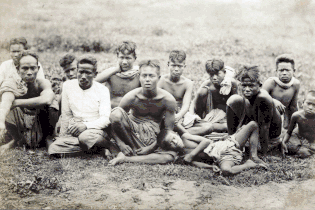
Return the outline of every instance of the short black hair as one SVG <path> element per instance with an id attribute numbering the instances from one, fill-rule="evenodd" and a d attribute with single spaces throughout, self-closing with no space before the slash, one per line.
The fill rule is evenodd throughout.
<path id="1" fill-rule="evenodd" d="M 282 62 L 291 63 L 293 69 L 295 69 L 295 62 L 293 56 L 289 54 L 282 54 L 280 55 L 275 59 L 276 63 L 276 68 L 278 68 L 278 64 Z"/>
<path id="2" fill-rule="evenodd" d="M 156 71 L 158 76 L 160 76 L 160 62 L 158 60 L 155 59 L 151 60 L 144 60 L 139 63 L 139 68 L 141 73 L 141 68 L 144 66 L 148 66 L 153 67 L 157 69 L 157 71 Z"/>
<path id="3" fill-rule="evenodd" d="M 10 46 L 12 45 L 19 44 L 23 45 L 24 50 L 27 50 L 28 49 L 27 42 L 26 38 L 24 37 L 18 37 L 16 38 L 12 38 L 10 41 Z"/>
<path id="4" fill-rule="evenodd" d="M 71 64 L 76 58 L 73 54 L 65 54 L 59 61 L 60 66 L 63 68 L 65 68 Z"/>
<path id="5" fill-rule="evenodd" d="M 261 86 L 260 75 L 260 71 L 258 66 L 256 65 L 255 65 L 244 64 L 239 67 L 238 72 L 236 76 L 236 77 L 238 81 L 242 81 L 246 78 L 248 78 L 252 81 L 254 82 L 258 82 Z"/>
<path id="6" fill-rule="evenodd" d="M 186 59 L 186 53 L 182 50 L 173 50 L 172 52 L 171 50 L 169 57 L 169 61 L 174 62 L 178 61 L 179 62 L 184 62 Z"/>
<path id="7" fill-rule="evenodd" d="M 128 55 L 131 54 L 133 55 L 135 59 L 137 58 L 136 53 L 135 51 L 137 46 L 136 46 L 135 42 L 129 41 L 123 41 L 116 49 L 115 51 L 118 57 L 119 53 L 125 54 L 125 52 L 126 50 Z"/>
<path id="8" fill-rule="evenodd" d="M 77 67 L 79 67 L 79 64 L 89 64 L 93 65 L 93 69 L 96 73 L 97 67 L 97 61 L 95 57 L 91 55 L 85 55 L 81 56 L 78 60 Z"/>
<path id="9" fill-rule="evenodd" d="M 34 51 L 28 50 L 24 50 L 21 55 L 18 61 L 18 67 L 17 67 L 18 69 L 20 65 L 20 61 L 23 57 L 27 56 L 31 56 L 35 58 L 37 62 L 37 66 L 38 64 L 38 56 Z"/>
<path id="10" fill-rule="evenodd" d="M 207 61 L 206 60 L 205 66 L 206 72 L 209 74 L 218 74 L 220 70 L 221 71 L 226 72 L 226 71 L 224 67 L 224 62 L 220 59 L 212 59 Z"/>

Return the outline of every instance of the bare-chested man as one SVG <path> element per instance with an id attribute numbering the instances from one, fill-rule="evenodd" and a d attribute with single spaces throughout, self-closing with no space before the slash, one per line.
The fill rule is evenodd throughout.
<path id="1" fill-rule="evenodd" d="M 208 60 L 205 65 L 206 71 L 210 75 L 210 79 L 203 82 L 196 95 L 191 105 L 191 113 L 195 113 L 202 119 L 198 122 L 192 127 L 188 129 L 189 133 L 197 135 L 206 135 L 212 132 L 227 132 L 226 113 L 226 103 L 229 97 L 234 94 L 237 94 L 237 81 L 230 77 L 226 77 L 226 71 L 223 60 L 217 59 L 212 60 Z"/>
<path id="2" fill-rule="evenodd" d="M 175 115 L 175 121 L 181 123 L 185 128 L 184 120 L 183 118 L 189 109 L 192 96 L 193 82 L 189 79 L 183 76 L 182 75 L 186 65 L 185 66 L 186 52 L 182 51 L 175 50 L 170 53 L 169 58 L 168 65 L 170 73 L 162 76 L 158 84 L 158 87 L 163 89 L 167 91 L 172 94 L 175 98 L 177 103 L 177 112 Z"/>
<path id="3" fill-rule="evenodd" d="M 178 136 L 173 133 L 173 130 L 175 122 L 175 117 L 176 101 L 170 93 L 162 89 L 156 87 L 160 76 L 160 66 L 158 61 L 154 60 L 147 60 L 140 63 L 140 76 L 141 88 L 134 89 L 125 95 L 122 99 L 119 106 L 113 109 L 110 117 L 111 123 L 112 134 L 122 152 L 118 154 L 117 158 L 113 159 L 109 164 L 112 165 L 123 162 L 159 163 L 166 163 L 172 161 L 177 157 L 177 153 L 174 151 L 155 151 L 158 147 L 157 136 L 162 132 L 164 137 L 171 140 L 175 139 L 180 140 Z M 162 120 L 164 120 L 165 124 L 164 130 L 160 131 L 160 125 Z M 137 155 L 139 156 L 127 157 L 133 155 Z M 131 112 L 128 116 L 129 109 Z"/>
<path id="4" fill-rule="evenodd" d="M 136 43 L 129 41 L 125 41 L 120 44 L 116 50 L 118 62 L 117 66 L 105 70 L 99 74 L 94 80 L 101 83 L 106 82 L 106 86 L 109 88 L 111 95 L 111 107 L 114 108 L 118 106 L 123 96 L 130 91 L 136 88 L 140 87 L 139 74 L 139 67 L 134 65 L 136 58 Z"/>
<path id="5" fill-rule="evenodd" d="M 282 141 L 282 148 L 283 156 L 285 152 L 296 153 L 299 157 L 304 158 L 311 156 L 315 153 L 315 90 L 311 90 L 306 94 L 303 105 L 303 110 L 298 111 L 293 113 L 288 130 Z M 295 130 L 296 124 L 298 126 Z"/>
<path id="6" fill-rule="evenodd" d="M 51 87 L 51 83 L 47 79 L 37 78 L 37 74 L 39 70 L 38 56 L 34 52 L 28 51 L 24 51 L 18 59 L 18 68 L 20 76 L 25 83 L 27 88 L 27 93 L 20 97 L 16 97 L 12 104 L 11 110 L 7 116 L 5 124 L 9 133 L 13 138 L 13 140 L 6 144 L 0 147 L 1 153 L 2 153 L 8 149 L 15 147 L 18 143 L 25 144 L 32 148 L 38 146 L 43 138 L 43 131 L 45 128 L 45 133 L 50 128 L 48 114 L 47 110 L 54 97 L 54 94 Z"/>
<path id="7" fill-rule="evenodd" d="M 257 122 L 259 127 L 259 138 L 262 150 L 265 155 L 268 150 L 276 146 L 280 143 L 280 138 L 282 122 L 281 121 L 281 116 L 279 112 L 274 105 L 272 97 L 264 90 L 260 88 L 261 84 L 259 78 L 260 74 L 258 66 L 243 65 L 239 70 L 239 72 L 236 77 L 240 81 L 241 85 L 241 89 L 243 97 L 239 95 L 234 95 L 229 98 L 227 102 L 227 119 L 228 131 L 229 135 L 233 134 L 237 131 L 240 126 L 245 125 L 251 121 Z"/>
<path id="8" fill-rule="evenodd" d="M 292 114 L 298 110 L 297 102 L 298 98 L 298 95 L 300 87 L 300 81 L 292 76 L 295 71 L 294 65 L 295 65 L 294 59 L 290 55 L 284 54 L 276 57 L 276 67 L 277 77 L 272 77 L 266 80 L 261 88 L 266 90 L 271 96 L 274 100 L 276 106 L 280 113 L 284 115 L 283 127 L 287 129 L 291 118 Z"/>

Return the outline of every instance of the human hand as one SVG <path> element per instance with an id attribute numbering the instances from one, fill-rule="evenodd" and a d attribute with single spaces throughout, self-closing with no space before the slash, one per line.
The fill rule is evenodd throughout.
<path id="1" fill-rule="evenodd" d="M 279 101 L 275 99 L 273 100 L 276 107 L 280 113 L 281 115 L 285 113 L 285 111 L 286 107 Z"/>
<path id="2" fill-rule="evenodd" d="M 190 154 L 186 154 L 184 157 L 184 162 L 191 163 L 193 159 L 193 156 Z"/>
<path id="3" fill-rule="evenodd" d="M 286 145 L 284 141 L 282 141 L 281 146 L 281 152 L 283 157 L 285 157 L 285 153 L 288 153 L 288 150 Z"/>
<path id="4" fill-rule="evenodd" d="M 6 133 L 5 124 L 4 123 L 0 123 L 0 140 L 5 138 L 5 131 Z"/>
<path id="5" fill-rule="evenodd" d="M 175 114 L 175 122 L 177 122 L 183 117 L 181 115 L 177 114 Z"/>
<path id="6" fill-rule="evenodd" d="M 120 146 L 119 144 L 119 147 L 121 151 L 124 155 L 129 156 L 134 155 L 134 152 L 130 146 L 125 144 L 121 144 Z"/>
<path id="7" fill-rule="evenodd" d="M 146 155 L 150 153 L 150 148 L 148 147 L 144 147 L 140 148 L 135 151 L 137 155 Z"/>
<path id="8" fill-rule="evenodd" d="M 81 133 L 87 129 L 86 125 L 84 123 L 80 122 L 81 123 L 77 123 L 73 125 L 68 129 L 68 133 L 69 133 L 75 137 L 78 137 Z"/>

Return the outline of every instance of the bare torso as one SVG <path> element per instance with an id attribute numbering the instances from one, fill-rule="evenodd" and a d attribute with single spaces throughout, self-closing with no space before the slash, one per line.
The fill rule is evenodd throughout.
<path id="1" fill-rule="evenodd" d="M 121 78 L 115 75 L 112 75 L 108 81 L 106 85 L 109 88 L 111 96 L 111 107 L 114 108 L 118 106 L 123 96 L 130 91 L 136 88 L 140 87 L 139 75 L 136 75 L 134 78 L 130 79 Z"/>
<path id="2" fill-rule="evenodd" d="M 184 96 L 187 89 L 187 85 L 189 85 L 191 81 L 191 80 L 188 79 L 182 76 L 181 77 L 179 81 L 175 83 L 171 81 L 170 80 L 169 75 L 163 75 L 160 79 L 158 86 L 159 87 L 167 91 L 173 95 L 175 97 L 176 101 L 182 101 Z"/>
<path id="3" fill-rule="evenodd" d="M 305 116 L 305 112 L 302 110 L 298 112 L 297 113 L 297 121 L 296 121 L 298 125 L 299 135 L 303 137 L 309 141 L 310 143 L 314 143 L 315 141 L 315 118 L 308 118 Z"/>

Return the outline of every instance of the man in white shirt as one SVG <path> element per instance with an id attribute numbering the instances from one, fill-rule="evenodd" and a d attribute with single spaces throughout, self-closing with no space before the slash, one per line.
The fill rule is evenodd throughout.
<path id="1" fill-rule="evenodd" d="M 63 84 L 62 95 L 62 115 L 60 136 L 51 144 L 48 150 L 48 154 L 64 154 L 75 153 L 83 151 L 88 151 L 93 147 L 97 149 L 103 149 L 108 147 L 109 139 L 107 133 L 103 130 L 110 125 L 109 117 L 111 112 L 110 95 L 108 88 L 93 80 L 97 73 L 97 62 L 95 58 L 91 56 L 84 56 L 78 60 L 77 79 L 74 79 L 67 81 Z M 105 149 L 105 155 L 107 155 L 109 151 Z"/>
<path id="2" fill-rule="evenodd" d="M 19 64 L 19 60 L 24 50 L 27 50 L 27 41 L 24 37 L 20 37 L 18 38 L 14 38 L 10 40 L 10 54 L 12 59 L 3 62 L 0 67 L 0 79 L 1 81 L 5 79 L 9 78 L 10 75 L 14 73 L 18 73 L 17 67 Z M 39 68 L 36 79 L 45 79 L 43 69 L 40 63 L 38 63 Z"/>

